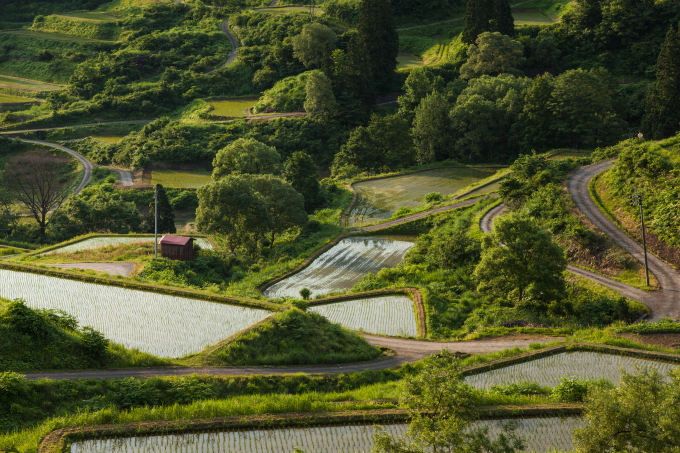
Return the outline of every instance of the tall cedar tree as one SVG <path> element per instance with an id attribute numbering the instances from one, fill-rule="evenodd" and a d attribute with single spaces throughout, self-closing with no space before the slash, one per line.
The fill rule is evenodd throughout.
<path id="1" fill-rule="evenodd" d="M 645 128 L 653 139 L 662 139 L 673 135 L 680 130 L 680 24 L 677 29 L 672 26 L 668 31 L 659 55 L 656 67 L 657 75 L 657 81 L 649 90 L 647 97 L 647 104 L 644 122 Z"/>
<path id="2" fill-rule="evenodd" d="M 396 59 L 399 49 L 399 37 L 396 30 L 396 25 L 393 15 L 390 0 L 363 0 L 360 7 L 357 33 L 354 38 L 358 41 L 353 49 L 350 45 L 350 51 L 366 52 L 365 56 L 371 69 L 372 81 L 371 91 L 374 95 L 388 92 L 393 81 L 397 63 Z"/>
<path id="3" fill-rule="evenodd" d="M 497 32 L 509 36 L 514 36 L 514 20 L 508 0 L 469 0 L 467 4 L 464 20 L 464 29 L 462 39 L 466 44 L 473 44 L 481 33 L 488 32 Z"/>
<path id="4" fill-rule="evenodd" d="M 303 151 L 297 151 L 286 161 L 284 175 L 287 182 L 299 193 L 303 196 L 305 208 L 310 213 L 321 201 L 321 188 L 318 179 L 318 169 L 311 156 Z"/>
<path id="5" fill-rule="evenodd" d="M 158 192 L 158 233 L 174 233 L 176 232 L 174 212 L 164 188 L 161 184 L 157 184 Z M 153 202 L 149 204 L 150 209 L 147 218 L 148 230 L 151 234 L 155 231 L 154 216 L 154 204 Z"/>

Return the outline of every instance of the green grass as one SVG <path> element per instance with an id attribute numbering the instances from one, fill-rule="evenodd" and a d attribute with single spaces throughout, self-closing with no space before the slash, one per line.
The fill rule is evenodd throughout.
<path id="1" fill-rule="evenodd" d="M 94 39 L 54 32 L 22 29 L 20 30 L 11 30 L 2 33 L 6 33 L 21 36 L 35 38 L 51 40 L 84 43 L 94 43 L 98 42 L 102 43 L 114 42 L 104 40 Z"/>
<path id="2" fill-rule="evenodd" d="M 77 12 L 57 14 L 58 17 L 65 17 L 71 19 L 78 20 L 78 19 L 82 20 L 104 22 L 108 22 L 120 20 L 120 18 L 103 12 L 87 11 L 82 12 Z"/>
<path id="3" fill-rule="evenodd" d="M 120 142 L 125 136 L 103 135 L 99 135 L 101 136 L 91 136 L 90 138 L 104 142 L 110 144 L 115 144 Z"/>
<path id="4" fill-rule="evenodd" d="M 221 100 L 209 100 L 205 101 L 214 108 L 209 113 L 210 115 L 224 117 L 245 117 L 249 115 L 248 110 L 254 106 L 258 102 L 258 98 L 249 97 L 247 98 L 240 98 Z"/>
<path id="5" fill-rule="evenodd" d="M 424 61 L 412 54 L 408 53 L 400 53 L 397 57 L 397 69 L 410 69 L 419 67 L 424 65 Z"/>
<path id="6" fill-rule="evenodd" d="M 0 75 L 0 86 L 7 86 L 11 88 L 16 88 L 34 91 L 55 91 L 59 90 L 64 87 L 60 85 L 48 84 L 41 82 L 33 80 L 25 79 L 14 77 Z"/>
<path id="7" fill-rule="evenodd" d="M 545 15 L 538 11 L 533 12 L 517 12 L 513 13 L 514 21 L 515 25 L 549 25 L 555 22 L 551 17 Z"/>
<path id="8" fill-rule="evenodd" d="M 4 94 L 0 93 L 0 104 L 5 103 L 19 103 L 36 102 L 36 100 L 30 98 L 18 96 Z"/>
<path id="9" fill-rule="evenodd" d="M 196 365 L 220 366 L 233 365 L 239 366 L 260 365 L 310 365 L 333 364 L 357 362 L 375 359 L 381 354 L 380 350 L 370 344 L 362 337 L 338 325 L 330 322 L 320 315 L 310 312 L 304 312 L 298 309 L 291 309 L 285 312 L 277 314 L 234 338 L 229 339 L 190 359 L 189 363 Z"/>
<path id="10" fill-rule="evenodd" d="M 576 158 L 589 157 L 592 153 L 592 151 L 584 151 L 568 150 L 570 151 L 561 152 L 550 157 L 551 160 L 557 160 L 569 158 Z"/>
<path id="11" fill-rule="evenodd" d="M 307 6 L 285 6 L 287 7 L 273 8 L 266 7 L 264 8 L 256 8 L 257 11 L 266 12 L 273 14 L 303 13 L 309 14 L 310 8 Z M 322 9 L 318 7 L 314 7 L 314 16 L 319 15 L 324 13 Z"/>
<path id="12" fill-rule="evenodd" d="M 172 188 L 197 188 L 211 181 L 211 171 L 207 170 L 186 170 L 186 171 L 162 169 L 163 170 L 152 170 L 152 184 L 161 184 L 165 187 Z"/>

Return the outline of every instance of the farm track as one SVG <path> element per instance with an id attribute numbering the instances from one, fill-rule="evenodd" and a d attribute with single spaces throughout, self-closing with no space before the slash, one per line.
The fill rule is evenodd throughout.
<path id="1" fill-rule="evenodd" d="M 227 37 L 231 44 L 231 50 L 228 55 L 226 60 L 223 64 L 216 68 L 212 70 L 207 72 L 206 74 L 212 74 L 233 63 L 237 59 L 238 55 L 238 51 L 239 45 L 237 40 L 234 35 L 230 32 L 228 24 L 228 19 L 225 19 L 221 24 L 221 28 L 223 32 Z"/>
<path id="2" fill-rule="evenodd" d="M 650 292 L 645 291 L 581 268 L 571 265 L 567 266 L 567 270 L 572 273 L 604 285 L 621 293 L 623 296 L 643 302 L 651 311 L 650 320 L 656 320 L 666 317 L 675 319 L 680 318 L 680 274 L 674 269 L 654 255 L 648 254 L 650 271 L 656 276 L 660 283 L 660 289 Z M 588 186 L 593 177 L 612 167 L 611 161 L 607 161 L 585 167 L 575 172 L 567 182 L 567 188 L 578 209 L 600 230 L 612 239 L 615 243 L 644 264 L 644 257 L 642 247 L 623 232 L 602 213 L 590 195 Z M 487 233 L 491 231 L 494 218 L 502 214 L 505 210 L 505 206 L 499 205 L 484 215 L 480 221 L 480 228 Z"/>
<path id="3" fill-rule="evenodd" d="M 445 349 L 472 354 L 494 352 L 516 347 L 523 348 L 527 347 L 532 343 L 553 341 L 559 338 L 504 340 L 476 340 L 464 342 L 436 342 L 395 338 L 364 334 L 367 341 L 376 346 L 386 347 L 394 350 L 395 354 L 383 360 L 343 365 L 320 366 L 266 367 L 204 367 L 200 368 L 180 367 L 124 369 L 44 372 L 38 373 L 26 373 L 28 380 L 49 379 L 62 380 L 123 378 L 130 377 L 143 378 L 173 376 L 184 376 L 193 374 L 229 376 L 254 375 L 276 375 L 302 373 L 319 374 L 356 372 L 368 370 L 378 370 L 395 367 L 405 363 L 416 361 L 432 354 L 438 353 Z"/>

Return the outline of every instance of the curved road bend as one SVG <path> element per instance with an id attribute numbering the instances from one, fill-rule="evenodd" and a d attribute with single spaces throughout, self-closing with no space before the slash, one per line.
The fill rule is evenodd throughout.
<path id="1" fill-rule="evenodd" d="M 48 379 L 101 379 L 134 377 L 141 378 L 150 377 L 181 376 L 193 374 L 208 375 L 276 375 L 298 373 L 328 373 L 355 372 L 367 370 L 377 370 L 395 367 L 407 362 L 412 362 L 433 354 L 438 353 L 447 348 L 453 351 L 468 353 L 472 354 L 493 352 L 516 347 L 523 348 L 528 347 L 531 343 L 555 341 L 559 338 L 504 340 L 500 339 L 453 342 L 435 342 L 385 337 L 363 334 L 372 345 L 388 347 L 394 350 L 396 354 L 383 360 L 361 363 L 342 365 L 320 366 L 298 366 L 282 368 L 266 367 L 207 367 L 201 368 L 179 367 L 100 370 L 70 371 L 31 373 L 25 374 L 28 380 Z"/>
<path id="2" fill-rule="evenodd" d="M 212 70 L 207 72 L 206 74 L 211 74 L 221 69 L 234 62 L 238 55 L 238 51 L 239 45 L 237 40 L 234 35 L 230 32 L 228 24 L 228 19 L 225 19 L 221 24 L 221 28 L 223 32 L 227 37 L 231 44 L 231 50 L 228 55 L 226 60 L 223 64 L 216 68 Z"/>
<path id="3" fill-rule="evenodd" d="M 28 143 L 36 144 L 50 147 L 58 149 L 67 153 L 71 155 L 80 161 L 84 168 L 83 178 L 80 183 L 75 190 L 74 193 L 79 193 L 87 184 L 90 180 L 92 171 L 95 167 L 92 163 L 83 156 L 76 152 L 70 149 L 63 146 L 43 141 L 23 139 L 18 140 Z"/>
<path id="4" fill-rule="evenodd" d="M 607 161 L 585 167 L 573 174 L 567 183 L 568 190 L 578 209 L 599 229 L 608 236 L 618 245 L 644 264 L 644 252 L 641 246 L 622 231 L 602 213 L 590 196 L 588 188 L 589 183 L 594 176 L 612 167 L 611 161 Z M 644 301 L 652 310 L 652 319 L 658 319 L 662 317 L 667 317 L 675 319 L 680 318 L 680 274 L 668 264 L 650 253 L 648 255 L 649 269 L 656 277 L 660 285 L 660 290 L 649 293 Z"/>

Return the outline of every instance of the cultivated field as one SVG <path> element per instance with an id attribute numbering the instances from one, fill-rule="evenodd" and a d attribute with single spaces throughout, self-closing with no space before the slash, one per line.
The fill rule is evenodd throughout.
<path id="1" fill-rule="evenodd" d="M 424 203 L 424 198 L 427 193 L 438 192 L 445 196 L 450 195 L 471 184 L 491 176 L 496 173 L 497 169 L 478 167 L 451 168 L 436 169 L 399 176 L 356 183 L 352 186 L 359 196 L 356 204 L 349 217 L 350 223 L 356 225 L 371 223 L 388 218 L 400 207 L 404 206 L 412 208 Z"/>
<path id="2" fill-rule="evenodd" d="M 466 377 L 466 382 L 477 388 L 487 389 L 492 386 L 525 381 L 535 382 L 543 386 L 554 386 L 559 384 L 559 379 L 565 377 L 576 377 L 582 379 L 595 380 L 604 378 L 618 384 L 623 370 L 629 373 L 634 373 L 636 367 L 650 367 L 658 369 L 663 375 L 679 365 L 625 356 L 590 352 L 578 351 L 559 354 L 501 368 L 481 374 Z"/>
<path id="3" fill-rule="evenodd" d="M 111 144 L 115 144 L 120 142 L 125 136 L 106 135 L 102 135 L 100 136 L 91 136 L 90 138 L 107 143 Z"/>
<path id="4" fill-rule="evenodd" d="M 58 17 L 65 17 L 70 19 L 79 20 L 93 21 L 98 22 L 110 22 L 115 21 L 121 18 L 102 12 L 88 11 L 84 11 L 82 12 L 63 13 L 55 15 Z"/>
<path id="5" fill-rule="evenodd" d="M 138 242 L 153 242 L 154 238 L 152 237 L 129 237 L 120 236 L 116 237 L 97 237 L 91 238 L 62 247 L 45 252 L 44 255 L 59 253 L 68 253 L 99 248 L 111 245 L 124 244 Z M 213 247 L 207 239 L 201 238 L 195 238 L 194 242 L 204 249 L 212 249 Z"/>
<path id="6" fill-rule="evenodd" d="M 172 188 L 197 188 L 211 181 L 211 171 L 198 169 L 194 170 L 184 170 L 154 169 L 152 172 L 152 184 L 161 184 L 165 187 Z"/>
<path id="7" fill-rule="evenodd" d="M 9 95 L 7 94 L 0 93 L 0 104 L 26 103 L 35 102 L 37 100 L 29 98 L 20 96 Z"/>
<path id="8" fill-rule="evenodd" d="M 264 310 L 242 307 L 114 287 L 93 284 L 27 273 L 0 270 L 0 297 L 10 299 L 23 298 L 27 305 L 34 308 L 62 310 L 74 316 L 81 326 L 90 326 L 103 333 L 105 337 L 128 348 L 133 348 L 162 357 L 178 357 L 197 352 L 263 319 L 272 313 Z"/>
<path id="9" fill-rule="evenodd" d="M 424 65 L 424 61 L 413 54 L 404 52 L 400 52 L 397 58 L 397 69 L 410 69 L 419 67 Z"/>
<path id="10" fill-rule="evenodd" d="M 54 91 L 62 89 L 63 86 L 45 83 L 33 80 L 19 78 L 2 75 L 0 75 L 0 86 L 6 86 L 12 88 L 42 92 L 43 91 Z"/>
<path id="11" fill-rule="evenodd" d="M 297 446 L 307 453 L 355 453 L 372 451 L 374 430 L 374 425 L 351 425 L 343 426 L 307 427 L 267 430 L 256 430 L 207 433 L 96 440 L 74 443 L 71 448 L 71 453 L 140 453 L 144 452 L 191 453 L 271 453 L 292 452 Z M 558 451 L 569 451 L 573 449 L 573 440 L 572 431 L 581 424 L 580 419 L 575 417 L 522 418 L 515 421 L 517 428 L 516 433 L 525 440 L 528 452 L 540 453 Z M 509 420 L 488 420 L 475 423 L 473 426 L 487 426 L 492 435 L 499 434 L 502 425 Z M 402 424 L 380 425 L 393 436 L 401 436 L 405 434 L 408 425 Z"/>
<path id="12" fill-rule="evenodd" d="M 21 36 L 50 40 L 74 42 L 114 42 L 112 41 L 100 40 L 71 35 L 55 32 L 51 32 L 32 30 L 22 29 L 20 30 L 13 30 L 2 32 L 5 33 L 9 33 Z"/>
<path id="13" fill-rule="evenodd" d="M 207 103 L 213 107 L 213 110 L 209 111 L 210 115 L 224 117 L 245 117 L 249 115 L 249 109 L 253 107 L 258 102 L 258 98 L 252 97 L 247 98 L 220 100 L 208 100 Z"/>
<path id="14" fill-rule="evenodd" d="M 537 11 L 517 12 L 512 13 L 514 20 L 515 25 L 550 25 L 555 22 L 552 18 L 536 10 Z"/>
<path id="15" fill-rule="evenodd" d="M 299 291 L 305 287 L 311 290 L 312 297 L 330 293 L 349 290 L 368 273 L 376 273 L 384 267 L 393 267 L 400 263 L 407 250 L 414 245 L 411 241 L 395 240 L 382 237 L 349 237 L 342 240 L 336 245 L 318 257 L 305 269 L 269 287 L 264 293 L 268 297 L 272 298 L 287 297 L 300 298 Z"/>
<path id="16" fill-rule="evenodd" d="M 413 303 L 410 298 L 403 296 L 387 296 L 347 301 L 313 307 L 309 310 L 319 313 L 331 321 L 350 329 L 375 334 L 394 336 L 404 336 L 417 337 L 417 325 Z"/>

